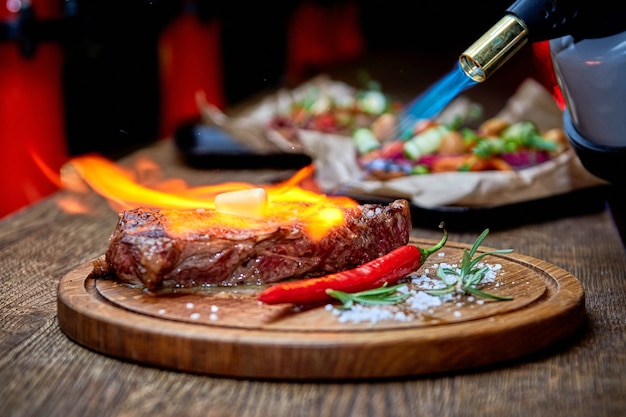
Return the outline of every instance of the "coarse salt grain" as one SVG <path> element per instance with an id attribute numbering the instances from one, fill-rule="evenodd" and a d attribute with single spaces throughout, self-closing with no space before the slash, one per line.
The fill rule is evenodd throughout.
<path id="1" fill-rule="evenodd" d="M 371 324 L 386 320 L 409 321 L 415 318 L 410 311 L 418 312 L 425 311 L 429 314 L 434 314 L 434 308 L 442 305 L 446 302 L 453 301 L 461 294 L 465 295 L 464 291 L 460 290 L 455 294 L 450 294 L 439 296 L 430 295 L 425 290 L 410 290 L 408 286 L 398 287 L 398 292 L 411 295 L 403 301 L 404 309 L 400 310 L 399 305 L 377 306 L 371 306 L 356 304 L 347 310 L 340 309 L 331 304 L 326 304 L 325 309 L 336 315 L 340 323 L 358 323 L 367 322 Z M 445 283 L 441 279 L 429 277 L 430 269 L 425 269 L 423 274 L 419 275 L 415 274 L 411 275 L 411 284 L 423 289 L 437 289 L 445 287 Z M 481 282 L 484 283 L 495 282 L 497 271 L 502 271 L 502 265 L 479 263 L 478 267 L 488 266 L 488 270 Z M 449 264 L 443 262 L 432 265 L 432 269 L 446 268 L 459 271 L 457 264 Z M 469 296 L 466 301 L 484 305 L 484 300 Z M 461 317 L 463 312 L 456 310 L 452 313 L 456 317 Z M 464 302 L 456 302 L 455 307 L 464 307 Z M 459 278 L 454 275 L 450 275 L 451 281 Z"/>
<path id="2" fill-rule="evenodd" d="M 198 320 L 200 318 L 200 314 L 198 313 L 192 313 L 190 316 L 191 319 L 194 320 Z"/>
<path id="3" fill-rule="evenodd" d="M 412 295 L 406 300 L 406 302 L 412 310 L 426 310 L 430 308 L 440 306 L 443 302 L 441 297 L 433 296 L 423 291 L 412 291 Z"/>
<path id="4" fill-rule="evenodd" d="M 188 309 L 192 309 L 194 308 L 194 304 L 192 303 L 186 303 L 186 308 Z"/>
<path id="5" fill-rule="evenodd" d="M 411 283 L 421 288 L 433 289 L 442 286 L 441 280 L 437 279 L 433 279 L 425 274 L 418 276 L 412 276 Z"/>
<path id="6" fill-rule="evenodd" d="M 365 306 L 357 304 L 348 310 L 335 310 L 334 313 L 338 315 L 339 323 L 349 323 L 347 322 L 356 323 L 367 322 L 374 324 L 380 321 L 395 319 L 399 319 L 402 321 L 406 321 L 406 316 L 404 317 L 398 315 L 390 309 L 382 306 Z"/>

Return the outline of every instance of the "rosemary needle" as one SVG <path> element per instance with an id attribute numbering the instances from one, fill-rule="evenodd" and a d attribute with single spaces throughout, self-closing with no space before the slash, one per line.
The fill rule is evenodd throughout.
<path id="1" fill-rule="evenodd" d="M 483 253 L 478 256 L 474 256 L 478 248 L 489 233 L 489 229 L 485 229 L 476 240 L 470 250 L 464 249 L 460 267 L 456 269 L 441 267 L 437 270 L 437 276 L 444 282 L 444 287 L 425 291 L 429 294 L 439 296 L 448 294 L 459 291 L 464 293 L 486 298 L 498 300 L 510 300 L 514 297 L 506 296 L 502 296 L 482 291 L 477 288 L 489 271 L 489 266 L 478 267 L 478 263 L 486 256 L 498 253 L 509 253 L 513 251 L 512 249 L 502 249 Z M 453 279 L 449 279 L 452 275 Z"/>
<path id="2" fill-rule="evenodd" d="M 398 292 L 398 288 L 406 286 L 406 284 L 398 284 L 393 286 L 389 286 L 385 283 L 381 287 L 369 290 L 359 292 L 351 293 L 330 289 L 326 291 L 329 295 L 337 299 L 343 304 L 342 309 L 350 309 L 356 303 L 366 305 L 384 305 L 400 303 L 410 296 L 409 292 L 404 293 Z"/>

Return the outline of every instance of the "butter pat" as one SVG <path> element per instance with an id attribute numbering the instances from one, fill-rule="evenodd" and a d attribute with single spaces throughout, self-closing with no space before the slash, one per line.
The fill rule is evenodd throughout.
<path id="1" fill-rule="evenodd" d="M 263 218 L 268 199 L 266 190 L 262 188 L 254 188 L 252 189 L 241 190 L 217 194 L 214 200 L 216 211 L 221 213 L 254 218 Z"/>

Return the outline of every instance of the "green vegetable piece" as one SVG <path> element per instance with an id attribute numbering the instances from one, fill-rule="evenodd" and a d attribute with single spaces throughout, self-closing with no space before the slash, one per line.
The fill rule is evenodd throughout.
<path id="1" fill-rule="evenodd" d="M 432 127 L 417 135 L 404 143 L 403 150 L 408 159 L 416 160 L 425 155 L 431 154 L 437 151 L 441 142 L 443 137 L 450 132 L 450 129 L 445 126 L 442 125 L 438 126 Z"/>
<path id="2" fill-rule="evenodd" d="M 320 88 L 316 86 L 312 86 L 314 87 L 311 87 L 307 90 L 305 95 L 300 102 L 301 106 L 308 111 L 312 108 L 311 107 L 315 104 L 320 95 Z"/>
<path id="3" fill-rule="evenodd" d="M 551 151 L 556 149 L 556 143 L 543 138 L 540 133 L 537 126 L 533 122 L 527 121 L 523 121 L 514 124 L 508 127 L 503 131 L 501 136 L 505 141 L 517 143 L 517 145 L 533 149 L 538 149 Z"/>
<path id="4" fill-rule="evenodd" d="M 376 115 L 381 114 L 386 110 L 387 106 L 387 100 L 385 96 L 381 92 L 377 91 L 366 91 L 359 99 L 359 103 L 360 107 L 364 112 Z"/>
<path id="5" fill-rule="evenodd" d="M 357 128 L 353 133 L 353 139 L 356 147 L 359 154 L 365 154 L 373 150 L 380 148 L 381 144 L 371 130 L 367 128 Z"/>
<path id="6" fill-rule="evenodd" d="M 414 166 L 413 166 L 411 170 L 411 174 L 414 175 L 420 175 L 427 174 L 430 172 L 428 166 L 427 166 L 423 164 L 418 164 Z"/>
<path id="7" fill-rule="evenodd" d="M 521 144 L 525 144 L 531 142 L 533 136 L 538 136 L 539 132 L 537 127 L 534 123 L 527 121 L 523 121 L 511 125 L 502 131 L 501 137 L 505 140 L 513 141 Z"/>
<path id="8" fill-rule="evenodd" d="M 499 137 L 494 138 L 483 138 L 479 139 L 474 148 L 473 151 L 474 154 L 481 157 L 486 158 L 504 153 L 509 153 L 514 152 L 518 148 L 517 143 L 512 141 L 508 141 Z"/>

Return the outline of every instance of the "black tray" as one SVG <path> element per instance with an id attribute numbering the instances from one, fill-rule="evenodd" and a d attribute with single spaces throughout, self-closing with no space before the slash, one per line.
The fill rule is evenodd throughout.
<path id="1" fill-rule="evenodd" d="M 602 185 L 554 196 L 511 204 L 491 207 L 471 207 L 449 206 L 426 208 L 410 204 L 413 225 L 418 227 L 438 229 L 440 222 L 444 221 L 449 230 L 481 231 L 487 228 L 492 230 L 509 228 L 525 224 L 537 223 L 564 217 L 598 212 L 606 209 L 607 200 L 611 187 L 607 185 Z M 395 199 L 391 198 L 347 193 L 343 195 L 353 198 L 360 203 L 377 203 L 386 204 Z"/>
<path id="2" fill-rule="evenodd" d="M 312 163 L 312 158 L 305 154 L 289 153 L 257 153 L 241 145 L 221 129 L 193 121 L 182 125 L 176 129 L 173 139 L 177 150 L 186 164 L 193 167 L 203 169 L 217 169 L 239 167 L 245 167 L 249 169 L 276 168 L 295 169 L 304 167 Z"/>

